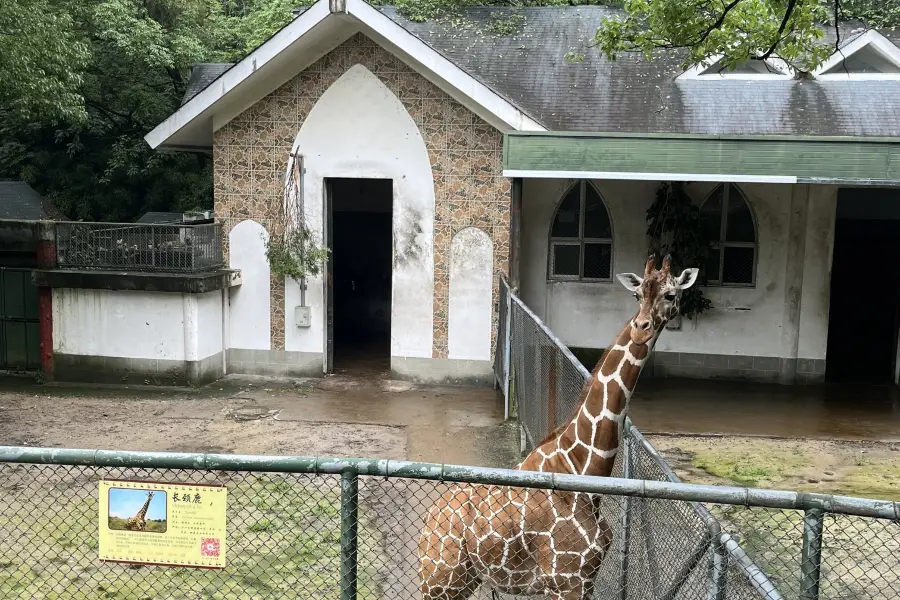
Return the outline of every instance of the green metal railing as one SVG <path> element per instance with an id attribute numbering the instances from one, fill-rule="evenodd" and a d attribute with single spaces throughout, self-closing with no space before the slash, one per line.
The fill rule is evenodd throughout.
<path id="1" fill-rule="evenodd" d="M 30 569 L 94 570 L 90 580 L 50 577 L 68 598 L 106 597 L 85 590 L 101 587 L 108 591 L 131 577 L 148 598 L 171 594 L 158 577 L 145 574 L 159 567 L 130 570 L 108 565 L 97 567 L 96 556 L 87 551 L 97 533 L 97 517 L 91 485 L 103 475 L 171 481 L 218 481 L 229 486 L 229 539 L 235 561 L 209 585 L 234 592 L 225 598 L 267 597 L 242 587 L 247 580 L 273 575 L 265 569 L 247 571 L 237 555 L 251 549 L 264 558 L 277 551 L 249 539 L 247 532 L 261 533 L 244 508 L 248 497 L 264 508 L 268 519 L 290 525 L 288 537 L 302 538 L 321 525 L 294 526 L 309 516 L 289 502 L 271 501 L 258 490 L 278 490 L 282 498 L 306 500 L 315 491 L 315 502 L 302 504 L 339 522 L 339 536 L 306 537 L 309 553 L 331 556 L 334 542 L 338 566 L 328 560 L 309 567 L 317 579 L 313 590 L 309 573 L 295 567 L 295 596 L 328 597 L 330 588 L 340 600 L 363 598 L 419 598 L 417 573 L 410 565 L 424 510 L 439 490 L 455 482 L 599 494 L 607 520 L 619 519 L 616 535 L 619 559 L 607 558 L 601 579 L 609 583 L 597 597 L 624 598 L 814 598 L 845 597 L 849 588 L 860 598 L 891 598 L 900 594 L 900 583 L 889 579 L 891 573 L 900 574 L 900 556 L 891 545 L 900 540 L 900 502 L 840 496 L 621 478 L 602 478 L 479 467 L 386 460 L 208 454 L 129 452 L 0 447 L 0 532 L 26 534 L 28 522 L 43 532 L 29 540 L 0 535 L 0 597 L 23 597 L 4 585 L 4 570 Z M 883 568 L 884 586 L 836 584 L 833 564 L 825 562 L 828 517 L 854 518 L 855 530 L 877 529 L 882 533 L 867 538 L 886 547 L 857 548 L 894 561 Z M 757 566 L 734 538 L 749 535 L 748 523 L 753 524 L 755 535 L 780 531 L 782 541 L 801 541 L 797 589 L 777 589 L 771 580 L 788 565 Z M 690 512 L 694 503 L 708 511 L 711 527 L 706 535 L 684 540 L 666 539 L 682 532 L 662 519 L 648 525 L 644 515 L 677 505 Z M 41 563 L 42 555 L 66 556 L 46 549 L 48 538 L 57 534 L 39 519 L 53 506 L 52 523 L 66 523 L 71 547 L 80 548 L 75 566 L 57 557 Z M 798 512 L 803 514 L 799 530 L 766 527 L 766 522 L 778 523 Z M 722 524 L 712 514 L 734 508 L 744 517 L 729 519 L 745 528 Z M 90 506 L 74 510 L 72 489 L 85 490 L 80 497 Z M 41 503 L 49 490 L 70 504 Z M 251 477 L 274 476 L 255 488 L 244 485 Z M 30 515 L 18 509 L 29 497 L 36 506 Z M 285 533 L 277 528 L 268 530 L 271 539 L 285 540 Z M 751 549 L 761 553 L 773 550 L 771 545 Z M 386 507 L 380 512 L 372 507 L 380 502 Z M 269 596 L 276 597 L 279 591 L 272 585 Z M 340 493 L 329 496 L 336 483 Z M 388 534 L 376 539 L 379 528 Z M 685 542 L 676 548 L 666 544 Z"/>

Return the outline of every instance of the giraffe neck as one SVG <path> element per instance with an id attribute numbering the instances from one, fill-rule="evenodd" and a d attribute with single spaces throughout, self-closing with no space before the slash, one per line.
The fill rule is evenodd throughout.
<path id="1" fill-rule="evenodd" d="M 148 496 L 148 497 L 144 504 L 138 513 L 136 518 L 144 519 L 150 503 L 153 496 Z"/>
<path id="2" fill-rule="evenodd" d="M 653 337 L 647 344 L 639 345 L 632 343 L 630 334 L 631 326 L 629 322 L 622 330 L 611 347 L 606 352 L 602 360 L 594 369 L 592 379 L 580 408 L 561 435 L 560 450 L 569 449 L 568 456 L 576 473 L 597 476 L 607 476 L 611 474 L 618 449 L 621 430 L 627 412 L 629 400 L 642 370 L 657 338 Z"/>

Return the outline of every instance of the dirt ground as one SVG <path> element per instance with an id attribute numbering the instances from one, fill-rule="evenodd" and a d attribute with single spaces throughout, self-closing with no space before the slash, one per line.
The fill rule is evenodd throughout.
<path id="1" fill-rule="evenodd" d="M 200 390 L 47 385 L 39 386 L 23 380 L 0 381 L 0 445 L 380 458 L 510 467 L 518 462 L 519 428 L 503 419 L 501 396 L 493 389 L 425 386 L 387 380 L 338 376 L 324 379 L 278 380 L 230 377 Z M 171 598 L 264 596 L 302 590 L 302 597 L 333 598 L 338 546 L 336 511 L 339 488 L 335 477 L 223 474 L 235 491 L 231 509 L 234 558 L 229 573 L 185 579 L 179 570 L 134 572 L 125 576 L 122 567 L 95 565 L 92 542 L 97 472 L 0 464 L 0 484 L 7 504 L 0 503 L 0 597 L 43 597 L 38 590 L 52 588 L 65 596 L 78 590 L 87 598 Z M 755 435 L 683 435 L 683 421 L 668 435 L 663 414 L 657 411 L 650 427 L 641 427 L 639 403 L 634 420 L 647 436 L 684 481 L 814 491 L 900 499 L 900 441 L 768 438 Z M 360 598 L 413 597 L 417 586 L 415 546 L 422 516 L 443 483 L 363 477 L 360 487 L 362 557 Z M 800 543 L 767 522 L 737 522 L 757 514 L 745 510 L 737 515 L 717 515 L 739 530 L 754 532 L 761 550 L 780 542 L 788 555 Z M 67 515 L 31 510 L 35 481 L 43 479 L 47 505 L 65 500 Z M 872 586 L 885 580 L 878 564 L 871 564 Z M 16 544 L 11 543 L 13 530 L 25 535 Z M 769 568 L 778 573 L 781 553 Z M 856 542 L 848 546 L 851 554 L 859 554 Z M 803 530 L 791 522 L 790 532 Z M 879 539 L 879 549 L 890 545 Z"/>
<path id="2" fill-rule="evenodd" d="M 422 386 L 388 380 L 367 380 L 344 377 L 301 380 L 277 380 L 247 377 L 230 377 L 199 390 L 59 385 L 38 386 L 17 379 L 0 382 L 0 445 L 132 450 L 386 458 L 494 466 L 511 466 L 518 443 L 518 429 L 503 423 L 502 398 L 491 388 Z"/>
<path id="3" fill-rule="evenodd" d="M 0 445 L 350 457 L 387 458 L 511 468 L 519 459 L 517 426 L 503 421 L 502 397 L 494 389 L 413 385 L 405 382 L 336 376 L 331 378 L 298 380 L 231 377 L 197 390 L 130 387 L 35 385 L 26 380 L 0 380 Z M 740 423 L 728 422 L 730 430 L 719 435 L 682 435 L 683 428 L 676 418 L 675 434 L 648 433 L 648 437 L 684 481 L 847 494 L 890 499 L 900 498 L 900 445 L 895 432 L 886 439 L 834 440 L 758 436 L 756 424 L 748 425 L 748 435 L 739 435 Z M 633 418 L 643 431 L 667 431 L 665 420 L 638 399 Z M 642 426 L 641 414 L 653 415 L 647 426 Z M 706 415 L 714 433 L 717 419 Z"/>

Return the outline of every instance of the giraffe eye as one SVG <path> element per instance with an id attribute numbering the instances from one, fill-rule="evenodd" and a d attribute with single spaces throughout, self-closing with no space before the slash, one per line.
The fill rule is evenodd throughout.
<path id="1" fill-rule="evenodd" d="M 635 299 L 639 299 L 639 296 L 637 292 L 635 292 L 634 291 L 633 296 Z"/>
<path id="2" fill-rule="evenodd" d="M 665 293 L 665 299 L 669 301 L 673 301 L 674 300 L 676 295 L 675 292 L 671 291 Z"/>

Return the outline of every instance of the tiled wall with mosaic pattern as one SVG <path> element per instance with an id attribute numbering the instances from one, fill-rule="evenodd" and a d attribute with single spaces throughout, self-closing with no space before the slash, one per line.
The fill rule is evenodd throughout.
<path id="1" fill-rule="evenodd" d="M 343 73 L 356 64 L 363 65 L 379 78 L 402 102 L 422 133 L 432 164 L 436 197 L 434 241 L 435 278 L 433 358 L 446 358 L 448 349 L 449 265 L 452 235 L 466 227 L 475 226 L 487 232 L 494 242 L 494 269 L 506 272 L 509 250 L 509 209 L 510 181 L 502 176 L 502 134 L 364 35 L 357 34 L 281 87 L 251 107 L 214 134 L 215 214 L 226 223 L 226 230 L 243 219 L 253 218 L 268 228 L 275 224 L 282 199 L 282 188 L 288 154 L 301 125 L 317 100 Z M 282 280 L 272 277 L 272 349 L 284 349 L 284 285 Z M 495 275 L 492 347 L 496 333 L 496 306 L 498 290 Z"/>

